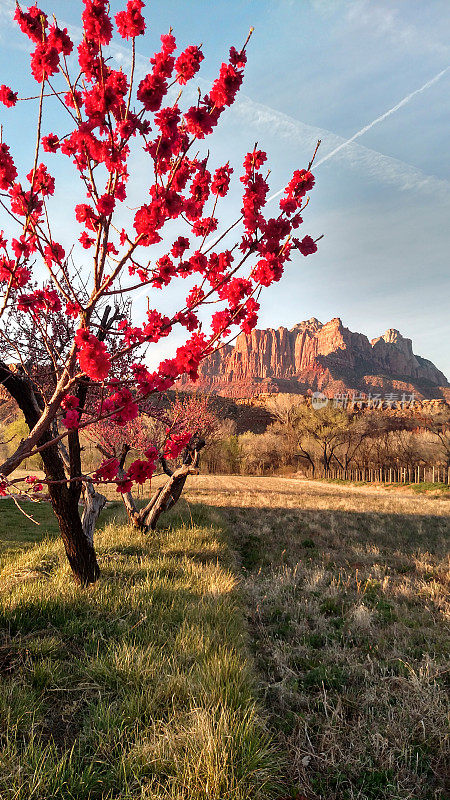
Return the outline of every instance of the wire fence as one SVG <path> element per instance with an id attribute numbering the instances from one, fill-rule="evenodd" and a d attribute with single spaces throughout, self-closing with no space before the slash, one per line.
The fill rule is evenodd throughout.
<path id="1" fill-rule="evenodd" d="M 411 484 L 424 483 L 450 485 L 450 467 L 440 465 L 432 466 L 422 466 L 375 467 L 342 468 L 330 467 L 326 469 L 322 467 L 310 468 L 305 471 L 306 476 L 312 478 L 325 478 L 337 480 L 348 480 L 353 482 Z"/>

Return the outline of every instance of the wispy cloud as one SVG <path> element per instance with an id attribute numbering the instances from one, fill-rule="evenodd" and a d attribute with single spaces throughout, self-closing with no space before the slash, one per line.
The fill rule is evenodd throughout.
<path id="1" fill-rule="evenodd" d="M 369 30 L 371 34 L 385 40 L 388 36 L 395 44 L 396 48 L 401 48 L 410 52 L 419 53 L 429 52 L 444 58 L 449 55 L 450 49 L 447 43 L 443 43 L 436 37 L 440 32 L 445 40 L 445 31 L 438 31 L 434 25 L 427 30 L 423 26 L 419 27 L 405 21 L 405 10 L 396 8 L 391 4 L 387 5 L 380 0 L 376 4 L 370 0 L 352 0 L 346 7 L 345 19 L 347 23 L 354 31 Z M 319 3 L 317 9 L 321 8 Z"/>
<path id="2" fill-rule="evenodd" d="M 328 130 L 305 124 L 267 106 L 255 103 L 249 98 L 243 97 L 236 103 L 235 110 L 249 127 L 255 126 L 267 129 L 281 137 L 300 143 L 312 152 L 318 139 L 322 141 L 322 147 L 331 147 L 328 153 L 315 163 L 316 168 L 339 154 L 339 158 L 345 160 L 352 168 L 366 171 L 371 177 L 375 177 L 382 183 L 393 185 L 403 191 L 416 190 L 448 198 L 450 191 L 450 182 L 425 173 L 410 164 L 383 154 L 354 142 L 376 125 L 380 123 L 410 102 L 412 98 L 423 92 L 442 78 L 450 69 L 446 67 L 431 79 L 347 139 L 342 138 Z M 271 200 L 280 195 L 283 190 L 279 190 L 271 196 Z"/>
<path id="3" fill-rule="evenodd" d="M 338 146 L 316 163 L 316 167 L 326 162 L 341 150 L 366 133 L 376 125 L 383 121 L 410 102 L 413 97 L 423 92 L 437 82 L 450 70 L 450 66 L 444 69 L 423 85 L 409 94 L 388 110 L 358 131 L 351 137 Z"/>

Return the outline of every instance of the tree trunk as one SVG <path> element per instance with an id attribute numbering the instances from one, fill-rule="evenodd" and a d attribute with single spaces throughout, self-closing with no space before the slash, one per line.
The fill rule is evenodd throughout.
<path id="1" fill-rule="evenodd" d="M 100 572 L 93 544 L 85 534 L 79 512 L 78 501 L 71 495 L 67 485 L 63 484 L 50 484 L 48 488 L 53 510 L 57 518 L 67 557 L 76 581 L 83 586 L 93 583 L 98 579 Z"/>
<path id="2" fill-rule="evenodd" d="M 51 443 L 52 434 L 48 426 L 41 434 L 38 445 L 47 445 L 41 452 L 45 475 L 49 482 L 48 489 L 52 508 L 57 518 L 66 553 L 76 581 L 82 585 L 86 585 L 96 581 L 100 573 L 92 541 L 85 535 L 80 516 L 78 504 L 81 488 L 82 479 L 68 484 L 64 466 L 64 461 L 56 443 Z M 27 377 L 18 371 L 12 372 L 9 367 L 0 361 L 0 380 L 17 403 L 31 431 L 42 418 L 43 408 L 43 401 Z M 71 456 L 79 460 L 76 449 Z"/>
<path id="3" fill-rule="evenodd" d="M 182 493 L 187 478 L 189 474 L 197 474 L 198 470 L 194 467 L 184 465 L 177 469 L 158 493 L 156 497 L 154 495 L 154 502 L 145 517 L 145 523 L 147 528 L 154 530 L 160 515 L 174 506 L 178 501 Z"/>
<path id="4" fill-rule="evenodd" d="M 139 527 L 146 531 L 149 529 L 154 530 L 161 514 L 167 511 L 177 503 L 183 491 L 188 475 L 198 474 L 198 468 L 201 450 L 205 445 L 204 439 L 199 439 L 190 446 L 185 449 L 183 457 L 183 464 L 174 471 L 169 469 L 165 458 L 161 457 L 160 461 L 164 471 L 169 478 L 164 486 L 158 488 L 147 505 L 139 513 L 137 522 Z"/>
<path id="5" fill-rule="evenodd" d="M 99 515 L 106 503 L 106 497 L 94 490 L 92 483 L 86 481 L 84 487 L 84 498 L 85 504 L 81 520 L 83 530 L 84 534 L 93 547 L 93 537 L 96 524 Z"/>

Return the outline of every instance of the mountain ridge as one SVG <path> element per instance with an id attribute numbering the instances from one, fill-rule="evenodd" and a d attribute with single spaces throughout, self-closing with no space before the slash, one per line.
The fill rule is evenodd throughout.
<path id="1" fill-rule="evenodd" d="M 418 398 L 441 397 L 450 400 L 450 386 L 446 377 L 431 361 L 414 353 L 411 339 L 405 337 L 395 328 L 390 328 L 383 334 L 371 340 L 364 334 L 350 331 L 338 316 L 324 324 L 313 317 L 308 320 L 298 323 L 289 329 L 283 326 L 277 328 L 255 329 L 249 334 L 239 333 L 234 346 L 228 345 L 204 360 L 199 366 L 199 381 L 193 385 L 186 379 L 181 381 L 182 388 L 195 388 L 230 397 L 243 398 L 265 393 L 284 392 L 306 394 L 316 391 L 323 391 L 328 394 L 351 391 L 368 392 L 382 391 L 414 393 Z"/>

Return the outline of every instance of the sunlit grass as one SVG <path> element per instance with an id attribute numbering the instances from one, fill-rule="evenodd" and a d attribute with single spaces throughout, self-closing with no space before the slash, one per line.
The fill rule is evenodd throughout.
<path id="1" fill-rule="evenodd" d="M 173 514 L 171 526 L 151 536 L 142 535 L 119 522 L 111 522 L 99 533 L 96 543 L 103 575 L 95 586 L 83 591 L 74 585 L 59 540 L 48 538 L 22 550 L 31 536 L 24 521 L 21 535 L 9 536 L 11 545 L 1 573 L 0 716 L 0 797 L 4 800 L 151 798 L 239 800 L 277 796 L 277 777 L 282 759 L 274 754 L 255 706 L 255 684 L 247 656 L 247 636 L 227 546 L 220 526 L 201 507 L 194 516 Z"/>

